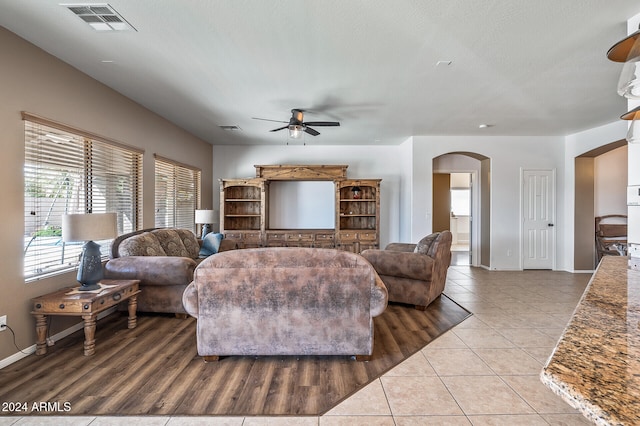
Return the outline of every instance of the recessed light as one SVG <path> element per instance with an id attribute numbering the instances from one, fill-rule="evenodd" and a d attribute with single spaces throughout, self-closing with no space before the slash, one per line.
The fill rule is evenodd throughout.
<path id="1" fill-rule="evenodd" d="M 481 129 L 490 128 L 488 127 L 492 127 L 495 125 L 491 124 L 480 124 L 478 127 Z"/>
<path id="2" fill-rule="evenodd" d="M 112 60 L 101 60 L 101 63 L 113 63 L 116 61 Z"/>
<path id="3" fill-rule="evenodd" d="M 219 127 L 224 130 L 231 131 L 239 131 L 243 130 L 238 126 L 236 125 L 220 125 Z"/>
<path id="4" fill-rule="evenodd" d="M 444 67 L 448 66 L 452 64 L 452 61 L 450 60 L 440 60 L 436 62 L 436 66 L 439 67 Z"/>

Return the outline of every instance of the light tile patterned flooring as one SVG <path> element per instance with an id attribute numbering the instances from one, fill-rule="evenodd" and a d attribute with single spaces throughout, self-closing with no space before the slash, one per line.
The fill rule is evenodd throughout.
<path id="1" fill-rule="evenodd" d="M 0 425 L 128 425 L 134 422 L 138 425 L 232 425 L 236 426 L 271 425 L 312 425 L 316 426 L 393 425 L 399 426 L 420 425 L 589 425 L 588 421 L 540 383 L 539 374 L 568 321 L 588 282 L 590 275 L 545 271 L 499 272 L 461 266 L 451 266 L 445 293 L 461 305 L 472 311 L 474 315 L 321 417 L 68 417 L 40 418 L 0 417 Z"/>

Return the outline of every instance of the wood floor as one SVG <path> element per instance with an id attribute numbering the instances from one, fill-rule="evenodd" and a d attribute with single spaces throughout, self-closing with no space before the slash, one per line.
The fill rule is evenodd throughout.
<path id="1" fill-rule="evenodd" d="M 406 306 L 391 304 L 381 316 L 375 318 L 375 335 L 374 352 L 369 362 L 358 362 L 343 356 L 274 357 L 227 357 L 216 363 L 206 363 L 197 355 L 195 337 L 195 320 L 156 315 L 139 315 L 137 329 L 127 330 L 125 314 L 116 313 L 100 321 L 96 334 L 96 355 L 89 357 L 82 356 L 83 333 L 79 332 L 56 343 L 45 356 L 32 355 L 0 370 L 0 401 L 47 402 L 70 403 L 71 411 L 57 414 L 91 415 L 321 415 L 470 315 L 467 311 L 444 296 L 430 305 L 426 311 L 419 311 Z M 0 415 L 24 415 L 20 413 L 4 412 Z"/>

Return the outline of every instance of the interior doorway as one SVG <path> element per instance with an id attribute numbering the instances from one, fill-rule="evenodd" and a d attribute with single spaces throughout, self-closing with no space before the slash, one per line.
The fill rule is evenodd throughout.
<path id="1" fill-rule="evenodd" d="M 627 202 L 628 148 L 627 141 L 625 139 L 606 144 L 575 157 L 574 208 L 574 249 L 573 270 L 578 271 L 593 271 L 596 267 L 598 262 L 595 247 L 595 217 L 612 214 L 627 214 Z"/>
<path id="2" fill-rule="evenodd" d="M 437 232 L 447 229 L 452 232 L 452 265 L 462 265 L 479 266 L 490 268 L 490 159 L 479 154 L 464 152 L 454 152 L 439 156 L 433 159 L 432 216 L 432 231 Z"/>
<path id="3" fill-rule="evenodd" d="M 451 265 L 471 265 L 471 231 L 470 227 L 472 218 L 471 211 L 472 199 L 471 195 L 472 173 L 466 172 L 453 172 L 451 173 L 433 173 L 433 212 L 432 229 L 434 233 L 449 230 L 452 234 L 452 244 L 451 248 L 452 256 Z"/>

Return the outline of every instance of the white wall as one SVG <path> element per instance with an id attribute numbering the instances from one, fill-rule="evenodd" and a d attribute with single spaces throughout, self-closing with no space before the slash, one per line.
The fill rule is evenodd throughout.
<path id="1" fill-rule="evenodd" d="M 431 232 L 432 194 L 432 159 L 444 154 L 459 152 L 473 152 L 491 158 L 491 257 L 489 261 L 490 269 L 507 270 L 516 270 L 520 268 L 521 247 L 520 224 L 520 169 L 555 169 L 560 177 L 564 172 L 563 155 L 564 137 L 486 137 L 414 136 L 413 157 L 413 197 L 412 214 L 415 222 L 411 232 L 414 240 Z M 564 189 L 560 181 L 556 188 L 557 200 L 557 217 L 562 219 L 564 208 Z M 565 224 L 560 219 L 556 224 L 557 229 L 561 229 Z"/>
<path id="2" fill-rule="evenodd" d="M 4 57 L 0 69 L 0 121 L 2 152 L 0 160 L 0 179 L 4 184 L 2 219 L 0 226 L 2 241 L 0 245 L 0 315 L 8 315 L 8 324 L 15 332 L 17 345 L 23 349 L 35 343 L 34 319 L 30 314 L 31 298 L 68 286 L 76 284 L 74 273 L 69 273 L 25 284 L 23 271 L 24 219 L 24 125 L 20 112 L 25 111 L 115 140 L 144 150 L 143 163 L 143 225 L 151 228 L 154 223 L 154 153 L 201 168 L 203 181 L 203 203 L 211 203 L 211 145 L 197 138 L 171 123 L 6 30 L 0 27 L 0 51 Z M 0 333 L 0 361 L 16 352 L 11 332 Z M 58 317 L 51 318 L 51 335 L 81 321 L 77 318 Z"/>
<path id="3" fill-rule="evenodd" d="M 406 148 L 401 146 L 314 146 L 310 145 L 254 146 L 239 146 L 217 145 L 213 147 L 213 179 L 255 177 L 255 165 L 296 164 L 341 164 L 348 165 L 347 176 L 352 179 L 381 178 L 381 219 L 380 242 L 383 248 L 388 242 L 402 241 L 401 228 L 406 228 L 410 217 L 408 214 L 401 214 L 402 207 L 409 197 L 407 190 L 408 184 L 405 177 L 410 166 L 406 164 Z M 219 205 L 219 193 L 215 195 L 214 205 Z"/>
<path id="4" fill-rule="evenodd" d="M 433 158 L 456 152 L 475 152 L 491 159 L 491 249 L 490 268 L 498 270 L 516 270 L 520 268 L 521 246 L 520 223 L 520 169 L 556 169 L 556 269 L 573 271 L 573 247 L 574 157 L 588 151 L 623 138 L 626 133 L 626 124 L 621 121 L 565 137 L 475 137 L 413 136 L 399 146 L 271 146 L 265 147 L 216 145 L 213 149 L 213 165 L 214 189 L 219 178 L 255 177 L 255 164 L 348 164 L 347 174 L 351 178 L 381 178 L 381 245 L 395 241 L 414 242 L 431 232 L 432 186 Z M 219 194 L 214 192 L 214 207 L 219 204 Z"/>
<path id="5" fill-rule="evenodd" d="M 635 143 L 628 145 L 628 174 L 627 185 L 634 186 L 640 185 L 640 167 L 637 166 L 640 161 L 640 144 Z M 630 249 L 632 249 L 632 245 L 636 247 L 640 244 L 640 206 L 627 206 L 628 224 L 628 242 Z M 638 14 L 628 20 L 627 25 L 628 34 L 632 34 L 638 29 L 640 21 L 640 14 Z M 628 111 L 640 106 L 640 100 L 636 100 L 629 99 L 627 103 Z M 633 252 L 636 257 L 635 250 L 629 250 Z M 626 126 L 630 122 L 625 122 Z"/>
<path id="6" fill-rule="evenodd" d="M 600 216 L 612 214 L 627 214 L 627 180 L 628 176 L 627 167 L 627 160 L 628 146 L 626 145 L 598 156 L 594 158 L 594 212 L 595 216 Z"/>

